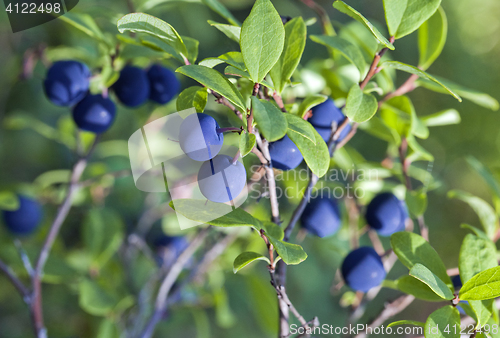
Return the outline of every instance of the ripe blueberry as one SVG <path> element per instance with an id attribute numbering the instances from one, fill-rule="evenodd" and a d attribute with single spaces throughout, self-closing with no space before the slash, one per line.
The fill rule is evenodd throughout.
<path id="1" fill-rule="evenodd" d="M 374 229 L 382 236 L 389 236 L 398 231 L 404 231 L 406 219 L 408 218 L 408 214 L 405 203 L 397 198 L 395 195 L 389 192 L 385 192 L 378 195 L 370 202 L 366 210 L 365 218 L 370 227 Z"/>
<path id="2" fill-rule="evenodd" d="M 280 15 L 280 17 L 282 21 L 283 25 L 284 25 L 290 21 L 291 19 L 292 21 L 292 17 L 288 16 L 286 16 Z"/>
<path id="3" fill-rule="evenodd" d="M 26 235 L 31 233 L 37 228 L 40 223 L 42 219 L 42 209 L 40 205 L 37 201 L 27 197 L 22 196 L 18 196 L 19 200 L 19 209 L 12 211 L 4 211 L 3 214 L 4 220 L 7 227 L 12 233 L 19 235 Z"/>
<path id="4" fill-rule="evenodd" d="M 312 116 L 308 120 L 313 126 L 324 140 L 328 142 L 331 134 L 332 126 L 334 122 L 339 126 L 341 125 L 345 118 L 345 116 L 338 107 L 337 108 L 333 100 L 329 98 L 324 102 L 312 108 Z M 340 141 L 345 138 L 350 131 L 352 126 L 348 125 L 347 124 L 341 132 L 338 140 Z"/>
<path id="5" fill-rule="evenodd" d="M 148 69 L 147 75 L 150 85 L 150 91 L 149 98 L 154 101 L 161 104 L 165 104 L 172 100 L 178 93 L 180 89 L 180 83 L 173 71 L 160 65 L 153 65 Z"/>
<path id="6" fill-rule="evenodd" d="M 456 275 L 451 278 L 452 280 L 453 285 L 456 290 L 459 290 L 462 286 L 463 285 L 461 279 L 460 275 Z"/>
<path id="7" fill-rule="evenodd" d="M 136 107 L 144 103 L 148 99 L 150 92 L 150 87 L 147 74 L 143 69 L 133 66 L 125 66 L 121 71 L 118 79 L 112 87 L 116 95 L 120 102 L 129 107 Z"/>
<path id="8" fill-rule="evenodd" d="M 215 157 L 219 152 L 222 147 L 224 137 L 222 133 L 218 132 L 219 126 L 216 120 L 209 115 L 201 113 L 196 113 L 188 116 L 183 120 L 180 126 L 179 141 L 181 149 L 192 159 L 198 161 L 206 161 Z"/>
<path id="9" fill-rule="evenodd" d="M 354 250 L 347 255 L 342 264 L 341 270 L 345 282 L 348 286 L 357 291 L 361 291 L 365 292 L 376 286 L 380 285 L 385 278 L 386 274 L 382 261 L 380 257 L 372 247 L 361 247 Z"/>
<path id="10" fill-rule="evenodd" d="M 223 203 L 231 201 L 239 195 L 245 186 L 246 182 L 246 171 L 244 166 L 241 162 L 237 161 L 233 164 L 233 160 L 230 156 L 224 155 L 218 155 L 212 159 L 203 163 L 198 174 L 198 183 L 201 193 L 209 200 L 214 202 Z"/>
<path id="11" fill-rule="evenodd" d="M 303 161 L 303 157 L 296 145 L 293 142 L 286 134 L 283 138 L 275 142 L 269 143 L 269 150 L 272 162 L 273 167 L 278 169 L 285 170 L 289 170 L 294 169 Z"/>
<path id="12" fill-rule="evenodd" d="M 89 78 L 91 77 L 91 73 L 88 67 L 80 61 L 58 61 L 53 64 L 48 71 L 44 84 L 44 89 L 46 94 L 50 101 L 59 106 L 72 106 L 81 100 L 86 94 L 89 88 Z"/>
<path id="13" fill-rule="evenodd" d="M 80 129 L 96 133 L 102 133 L 109 129 L 113 122 L 115 117 L 116 109 L 115 105 L 109 98 L 105 98 L 101 95 L 91 95 L 89 94 L 73 108 L 73 118 L 76 124 Z"/>
<path id="14" fill-rule="evenodd" d="M 184 236 L 172 236 L 162 235 L 154 241 L 154 245 L 156 249 L 157 253 L 156 259 L 159 266 L 169 265 L 187 248 L 189 244 L 187 240 Z"/>
<path id="15" fill-rule="evenodd" d="M 301 217 L 301 224 L 306 230 L 314 235 L 321 237 L 321 238 L 335 234 L 339 228 L 341 220 L 339 209 L 335 200 L 327 196 L 319 195 L 315 198 L 310 200 L 305 209 Z"/>

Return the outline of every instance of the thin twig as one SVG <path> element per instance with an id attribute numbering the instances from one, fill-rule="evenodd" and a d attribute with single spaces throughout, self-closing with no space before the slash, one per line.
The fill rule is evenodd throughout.
<path id="1" fill-rule="evenodd" d="M 144 330 L 141 334 L 140 338 L 150 338 L 153 334 L 156 326 L 163 316 L 166 310 L 168 294 L 186 264 L 203 242 L 203 241 L 208 234 L 210 227 L 207 227 L 198 233 L 196 237 L 191 241 L 189 245 L 179 256 L 176 261 L 172 266 L 162 282 L 156 298 L 155 307 L 154 312 Z"/>
<path id="2" fill-rule="evenodd" d="M 25 302 L 29 304 L 30 302 L 30 292 L 13 271 L 11 271 L 10 267 L 1 260 L 0 261 L 0 271 L 8 278 L 11 283 L 17 290 L 23 298 Z"/>
<path id="3" fill-rule="evenodd" d="M 71 174 L 69 187 L 64 200 L 59 208 L 55 218 L 51 226 L 35 265 L 35 268 L 32 280 L 33 296 L 33 300 L 30 305 L 36 333 L 38 337 L 43 337 L 47 334 L 44 326 L 41 288 L 41 281 L 43 274 L 43 270 L 55 240 L 57 237 L 61 227 L 65 220 L 71 208 L 73 197 L 78 188 L 78 182 L 88 163 L 88 159 L 95 149 L 100 137 L 96 136 L 94 142 L 86 156 L 80 158 L 74 166 Z"/>

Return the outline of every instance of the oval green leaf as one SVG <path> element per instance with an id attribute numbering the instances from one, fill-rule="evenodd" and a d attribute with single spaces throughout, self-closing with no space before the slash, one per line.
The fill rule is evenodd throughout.
<path id="1" fill-rule="evenodd" d="M 383 0 L 386 19 L 390 35 L 398 39 L 410 34 L 416 30 L 427 20 L 433 15 L 441 4 L 441 0 Z"/>
<path id="2" fill-rule="evenodd" d="M 358 84 L 354 84 L 350 89 L 348 95 L 346 105 L 343 111 L 346 116 L 351 120 L 355 122 L 360 123 L 367 121 L 374 116 L 378 108 L 378 104 L 376 98 L 372 95 L 363 93 L 363 92 Z"/>
<path id="3" fill-rule="evenodd" d="M 359 70 L 360 76 L 364 76 L 366 69 L 366 63 L 362 53 L 358 46 L 353 44 L 350 42 L 337 36 L 315 35 L 311 35 L 310 39 L 315 42 L 332 48 L 338 51 L 350 62 Z"/>
<path id="4" fill-rule="evenodd" d="M 410 270 L 410 275 L 419 280 L 425 284 L 436 294 L 443 299 L 450 300 L 454 298 L 453 294 L 444 282 L 427 268 L 424 265 L 417 263 Z"/>
<path id="5" fill-rule="evenodd" d="M 248 265 L 253 262 L 259 260 L 265 261 L 269 264 L 271 264 L 268 258 L 258 253 L 252 252 L 244 252 L 239 255 L 236 258 L 233 263 L 233 272 L 236 273 L 240 270 Z"/>
<path id="6" fill-rule="evenodd" d="M 427 318 L 424 329 L 424 334 L 425 338 L 459 338 L 461 330 L 460 323 L 460 315 L 459 310 L 450 305 L 447 305 L 435 311 Z"/>
<path id="7" fill-rule="evenodd" d="M 473 277 L 463 285 L 460 291 L 459 296 L 460 300 L 481 300 L 492 299 L 500 296 L 500 266 L 496 266 L 496 267 L 488 269 L 479 273 Z"/>
<path id="8" fill-rule="evenodd" d="M 177 110 L 180 111 L 194 107 L 198 113 L 203 112 L 207 103 L 208 93 L 206 88 L 199 86 L 193 86 L 187 88 L 180 93 L 177 99 L 176 104 Z"/>
<path id="9" fill-rule="evenodd" d="M 287 134 L 292 141 L 293 141 L 300 151 L 304 157 L 306 163 L 313 173 L 320 177 L 324 176 L 328 170 L 330 162 L 330 156 L 327 145 L 315 129 L 313 132 L 315 138 L 315 142 L 313 142 L 309 139 L 302 135 L 294 131 L 289 130 Z"/>
<path id="10" fill-rule="evenodd" d="M 243 157 L 247 155 L 251 152 L 254 147 L 256 143 L 256 136 L 252 133 L 243 132 L 240 136 L 239 145 L 240 153 L 242 157 Z"/>
<path id="11" fill-rule="evenodd" d="M 425 22 L 421 25 L 418 31 L 419 59 L 419 68 L 423 70 L 428 69 L 441 53 L 446 42 L 448 26 L 446 15 L 442 7 L 438 7 L 440 8 Z"/>
<path id="12" fill-rule="evenodd" d="M 301 118 L 295 115 L 291 114 L 284 114 L 288 122 L 288 129 L 287 133 L 294 132 L 299 134 L 308 139 L 316 145 L 316 141 L 314 131 L 315 131 L 314 127 L 308 122 Z"/>
<path id="13" fill-rule="evenodd" d="M 251 99 L 254 118 L 258 128 L 262 135 L 270 142 L 276 141 L 282 138 L 286 134 L 288 125 L 284 113 L 276 106 L 272 102 L 265 100 L 256 98 L 254 95 Z"/>

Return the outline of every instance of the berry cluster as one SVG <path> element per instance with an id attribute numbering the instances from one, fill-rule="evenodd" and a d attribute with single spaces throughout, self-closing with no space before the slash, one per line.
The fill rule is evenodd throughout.
<path id="1" fill-rule="evenodd" d="M 95 133 L 102 133 L 108 130 L 113 123 L 116 113 L 116 107 L 112 100 L 106 95 L 98 94 L 92 95 L 89 90 L 91 73 L 88 67 L 81 62 L 69 60 L 54 62 L 48 71 L 44 84 L 45 92 L 50 101 L 59 106 L 65 106 L 72 107 L 74 121 L 80 129 Z M 122 70 L 118 79 L 112 87 L 113 91 L 120 102 L 129 107 L 136 107 L 144 103 L 148 98 L 158 103 L 163 104 L 167 103 L 179 93 L 180 83 L 171 70 L 159 65 L 153 65 L 146 71 L 140 68 L 132 66 L 125 66 Z"/>
<path id="2" fill-rule="evenodd" d="M 198 173 L 198 183 L 201 193 L 209 200 L 214 202 L 223 203 L 231 201 L 239 195 L 245 186 L 246 180 L 246 171 L 244 165 L 235 158 L 225 155 L 218 155 L 222 147 L 224 138 L 223 134 L 224 129 L 220 128 L 216 120 L 212 117 L 203 113 L 198 113 L 190 115 L 184 119 L 180 126 L 179 141 L 181 148 L 187 156 L 196 161 L 204 161 Z"/>

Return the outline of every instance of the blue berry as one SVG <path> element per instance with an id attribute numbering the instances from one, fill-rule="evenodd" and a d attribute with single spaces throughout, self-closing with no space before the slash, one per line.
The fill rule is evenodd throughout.
<path id="1" fill-rule="evenodd" d="M 229 156 L 225 155 L 218 155 L 212 159 L 203 163 L 198 174 L 198 183 L 201 193 L 209 200 L 214 202 L 223 203 L 228 202 L 236 198 L 241 192 L 245 186 L 246 182 L 246 172 L 245 168 L 241 162 L 232 163 L 233 159 Z"/>
<path id="2" fill-rule="evenodd" d="M 129 107 L 136 107 L 144 103 L 148 98 L 150 94 L 150 87 L 147 74 L 143 69 L 133 66 L 125 66 L 121 71 L 118 79 L 112 87 L 116 95 L 120 102 Z"/>
<path id="3" fill-rule="evenodd" d="M 183 252 L 187 247 L 189 243 L 188 243 L 187 239 L 183 236 L 171 236 L 163 235 L 157 239 L 154 243 L 155 248 L 167 248 L 172 251 L 175 252 L 176 257 L 177 256 Z"/>
<path id="4" fill-rule="evenodd" d="M 17 235 L 26 235 L 32 233 L 39 225 L 42 219 L 42 209 L 40 205 L 37 201 L 27 197 L 22 196 L 18 196 L 19 200 L 19 208 L 14 211 L 4 211 L 3 214 L 4 220 L 7 227 L 11 232 Z"/>
<path id="5" fill-rule="evenodd" d="M 96 133 L 102 133 L 109 129 L 114 120 L 116 112 L 116 106 L 109 98 L 105 98 L 101 95 L 91 95 L 89 94 L 73 108 L 73 118 L 76 124 L 80 129 Z"/>
<path id="6" fill-rule="evenodd" d="M 361 291 L 365 292 L 376 286 L 380 285 L 385 278 L 386 274 L 382 261 L 380 257 L 372 247 L 361 247 L 354 250 L 347 255 L 342 264 L 341 271 L 346 284 L 353 289 L 357 291 Z"/>
<path id="7" fill-rule="evenodd" d="M 180 88 L 180 83 L 173 71 L 160 65 L 154 65 L 150 67 L 147 73 L 150 85 L 150 93 L 149 98 L 154 101 L 161 104 L 165 104 L 172 100 L 179 92 Z"/>
<path id="8" fill-rule="evenodd" d="M 337 108 L 333 100 L 329 98 L 324 102 L 312 108 L 312 116 L 308 120 L 315 128 L 324 140 L 328 142 L 331 133 L 332 127 L 332 123 L 335 122 L 339 126 L 345 120 L 345 116 L 338 107 Z M 338 140 L 340 141 L 345 138 L 351 129 L 351 125 L 347 125 L 341 132 Z"/>
<path id="9" fill-rule="evenodd" d="M 333 199 L 326 196 L 319 195 L 315 198 L 310 200 L 305 209 L 301 217 L 301 224 L 308 232 L 321 238 L 335 234 L 339 228 L 341 223 L 341 219 L 339 209 L 336 200 Z"/>
<path id="10" fill-rule="evenodd" d="M 275 142 L 269 143 L 269 150 L 272 162 L 273 167 L 278 169 L 285 170 L 289 170 L 294 169 L 303 161 L 303 157 L 296 145 L 293 142 L 286 134 L 283 138 Z"/>
<path id="11" fill-rule="evenodd" d="M 370 227 L 374 229 L 382 236 L 389 236 L 398 231 L 404 231 L 406 219 L 408 218 L 408 214 L 406 206 L 404 202 L 400 200 L 393 194 L 389 192 L 385 192 L 378 195 L 370 202 L 366 210 L 365 218 Z"/>
<path id="12" fill-rule="evenodd" d="M 180 146 L 184 153 L 192 159 L 198 161 L 206 161 L 215 157 L 219 152 L 222 147 L 224 138 L 223 134 L 218 132 L 219 126 L 216 120 L 209 115 L 201 113 L 196 113 L 188 116 L 183 120 L 180 126 L 179 140 Z"/>
<path id="13" fill-rule="evenodd" d="M 86 94 L 89 88 L 89 80 L 91 76 L 91 73 L 88 67 L 83 63 L 76 61 L 58 61 L 53 64 L 48 71 L 44 84 L 44 89 L 46 94 L 50 101 L 59 106 L 71 106 L 79 102 Z"/>
<path id="14" fill-rule="evenodd" d="M 453 285 L 455 289 L 459 290 L 462 286 L 462 282 L 460 276 L 461 275 L 456 275 L 451 278 L 452 280 Z"/>

